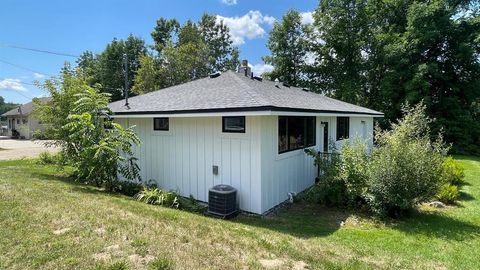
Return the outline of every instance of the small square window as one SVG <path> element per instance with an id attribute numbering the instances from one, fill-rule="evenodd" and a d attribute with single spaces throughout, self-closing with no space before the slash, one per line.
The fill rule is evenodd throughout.
<path id="1" fill-rule="evenodd" d="M 154 118 L 154 130 L 164 131 L 168 131 L 169 129 L 169 118 Z"/>
<path id="2" fill-rule="evenodd" d="M 234 117 L 223 117 L 222 120 L 222 131 L 227 133 L 245 133 L 245 116 L 236 116 Z"/>

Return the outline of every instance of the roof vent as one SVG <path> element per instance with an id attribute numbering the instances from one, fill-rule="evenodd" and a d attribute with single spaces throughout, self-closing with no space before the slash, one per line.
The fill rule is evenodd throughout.
<path id="1" fill-rule="evenodd" d="M 303 91 L 309 92 L 309 89 L 307 88 L 302 88 Z"/>
<path id="2" fill-rule="evenodd" d="M 275 80 L 275 87 L 279 88 L 279 80 L 277 77 Z"/>
<path id="3" fill-rule="evenodd" d="M 258 76 L 254 76 L 253 79 L 258 81 L 262 81 L 263 79 L 263 78 Z"/>
<path id="4" fill-rule="evenodd" d="M 283 86 L 290 88 L 290 85 L 288 83 L 284 82 L 283 83 L 282 82 Z"/>
<path id="5" fill-rule="evenodd" d="M 210 78 L 215 78 L 220 76 L 221 74 L 221 72 L 217 72 L 219 71 L 216 72 L 209 75 Z"/>

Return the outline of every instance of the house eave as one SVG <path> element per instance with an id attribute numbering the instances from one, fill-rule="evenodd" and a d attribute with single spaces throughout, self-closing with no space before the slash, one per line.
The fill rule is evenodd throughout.
<path id="1" fill-rule="evenodd" d="M 162 111 L 130 111 L 114 112 L 114 118 L 140 118 L 163 117 L 204 117 L 227 116 L 244 116 L 279 115 L 302 116 L 337 116 L 368 117 L 377 117 L 382 118 L 384 117 L 383 113 L 374 113 L 360 112 L 344 111 L 322 110 L 301 109 L 295 108 L 286 108 L 271 106 L 263 106 L 259 107 L 250 107 L 228 108 L 217 108 L 197 110 L 184 110 Z"/>

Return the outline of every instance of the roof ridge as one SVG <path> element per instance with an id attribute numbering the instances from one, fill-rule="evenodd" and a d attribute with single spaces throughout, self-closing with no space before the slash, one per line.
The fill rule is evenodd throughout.
<path id="1" fill-rule="evenodd" d="M 239 78 L 236 72 L 232 71 L 226 71 L 233 74 L 234 79 L 243 85 L 246 86 L 245 90 L 248 95 L 254 100 L 261 104 L 266 105 L 270 104 L 269 103 L 267 99 L 266 99 L 262 96 L 249 85 Z M 258 102 L 257 99 L 260 99 L 261 101 L 262 102 Z"/>

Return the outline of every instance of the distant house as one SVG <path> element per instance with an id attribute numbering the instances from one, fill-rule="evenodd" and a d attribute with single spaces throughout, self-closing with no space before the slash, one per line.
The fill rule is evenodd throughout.
<path id="1" fill-rule="evenodd" d="M 32 114 L 34 107 L 34 101 L 21 105 L 1 115 L 3 117 L 7 117 L 7 136 L 20 138 L 25 139 L 31 139 L 35 131 L 44 129 L 44 127 L 38 120 L 34 118 Z M 37 99 L 41 102 L 48 102 L 52 99 L 48 97 L 45 97 Z"/>
<path id="2" fill-rule="evenodd" d="M 208 202 L 208 189 L 218 184 L 229 184 L 237 189 L 240 209 L 254 213 L 263 214 L 289 198 L 289 193 L 298 193 L 313 185 L 317 174 L 312 158 L 305 154 L 304 148 L 313 148 L 318 151 L 331 152 L 329 141 L 339 145 L 354 137 L 362 138 L 372 147 L 373 117 L 383 117 L 383 113 L 330 98 L 278 82 L 263 80 L 252 75 L 248 66 L 244 64 L 237 73 L 231 71 L 130 98 L 128 107 L 123 100 L 108 105 L 114 113 L 115 121 L 125 126 L 134 126 L 143 143 L 135 148 L 143 180 L 154 179 L 161 188 L 176 190 L 183 196 L 193 195 L 198 200 Z"/>

